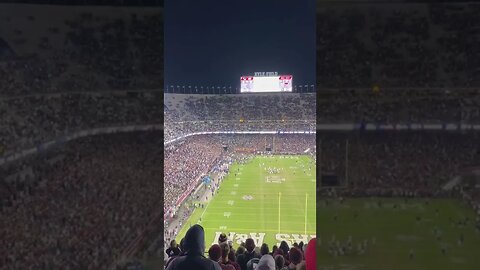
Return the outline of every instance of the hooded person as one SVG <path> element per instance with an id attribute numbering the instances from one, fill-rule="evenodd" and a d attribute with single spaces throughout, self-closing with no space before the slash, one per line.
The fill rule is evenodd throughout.
<path id="1" fill-rule="evenodd" d="M 309 242 L 305 253 L 305 259 L 306 269 L 309 270 L 316 270 L 316 238 L 312 238 Z"/>
<path id="2" fill-rule="evenodd" d="M 275 260 L 274 259 L 271 255 L 267 254 L 265 255 L 263 255 L 260 259 L 255 270 L 276 270 Z"/>
<path id="3" fill-rule="evenodd" d="M 168 265 L 167 270 L 193 270 L 191 269 L 200 270 L 221 270 L 221 269 L 218 263 L 209 259 L 204 257 L 205 248 L 204 229 L 199 225 L 193 225 L 187 232 L 184 239 L 184 246 L 185 248 L 183 256 L 179 256 Z"/>
<path id="4" fill-rule="evenodd" d="M 183 255 L 185 251 L 185 238 L 182 238 L 180 242 L 180 243 L 179 247 L 181 251 L 180 255 Z"/>

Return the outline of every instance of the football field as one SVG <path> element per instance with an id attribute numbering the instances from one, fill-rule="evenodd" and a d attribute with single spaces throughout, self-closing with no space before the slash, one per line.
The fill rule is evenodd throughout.
<path id="1" fill-rule="evenodd" d="M 456 269 L 469 270 L 480 269 L 480 233 L 476 228 L 476 218 L 472 209 L 461 201 L 453 199 L 384 199 L 372 198 L 364 199 L 346 199 L 342 204 L 338 201 L 320 199 L 318 213 L 319 217 L 318 234 L 320 249 L 318 256 L 319 269 L 327 270 L 348 269 L 388 270 L 405 269 L 415 270 L 426 269 L 444 270 Z"/>
<path id="2" fill-rule="evenodd" d="M 229 173 L 220 186 L 218 193 L 202 208 L 197 208 L 186 222 L 177 237 L 177 242 L 183 237 L 190 226 L 194 224 L 200 224 L 205 228 L 207 249 L 211 244 L 217 243 L 219 233 L 226 233 L 236 247 L 247 238 L 253 238 L 258 246 L 266 242 L 270 248 L 284 240 L 290 244 L 301 241 L 306 242 L 316 236 L 316 219 L 315 164 L 313 159 L 309 156 L 257 156 L 244 164 L 233 164 L 230 168 Z"/>

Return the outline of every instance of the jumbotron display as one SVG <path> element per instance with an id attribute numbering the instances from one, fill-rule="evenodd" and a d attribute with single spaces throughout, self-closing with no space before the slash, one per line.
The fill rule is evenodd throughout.
<path id="1" fill-rule="evenodd" d="M 292 83 L 293 75 L 278 75 L 276 76 L 243 76 L 239 79 L 241 84 L 240 91 L 242 93 L 250 93 L 273 92 L 292 92 Z"/>

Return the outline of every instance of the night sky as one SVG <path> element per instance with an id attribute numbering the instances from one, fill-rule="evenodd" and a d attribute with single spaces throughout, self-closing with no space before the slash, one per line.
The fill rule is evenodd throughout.
<path id="1" fill-rule="evenodd" d="M 240 85 L 239 78 L 243 75 L 252 75 L 257 71 L 276 71 L 280 74 L 293 74 L 293 85 L 315 84 L 315 0 L 271 0 L 241 1 L 207 0 L 198 1 L 186 0 L 169 0 L 165 4 L 165 85 L 230 86 L 235 89 Z"/>

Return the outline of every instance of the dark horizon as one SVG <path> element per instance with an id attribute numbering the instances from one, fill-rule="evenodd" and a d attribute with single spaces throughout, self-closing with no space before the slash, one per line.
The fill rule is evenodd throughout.
<path id="1" fill-rule="evenodd" d="M 239 87 L 241 75 L 252 75 L 256 72 L 275 72 L 293 75 L 293 85 L 315 85 L 315 1 L 309 0 L 299 3 L 286 0 L 274 1 L 270 0 L 258 2 L 253 1 L 229 2 L 210 0 L 195 2 L 183 0 L 169 1 L 165 9 L 165 89 L 172 85 L 197 87 L 218 87 L 233 91 Z"/>

